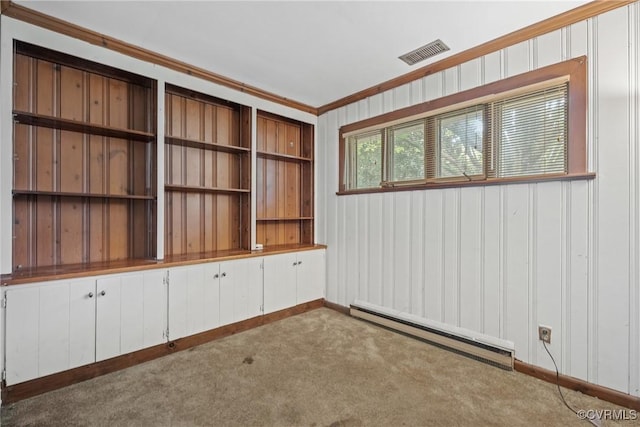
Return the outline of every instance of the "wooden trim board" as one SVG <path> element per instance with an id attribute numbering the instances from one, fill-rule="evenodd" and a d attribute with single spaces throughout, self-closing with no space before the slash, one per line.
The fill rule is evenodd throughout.
<path id="1" fill-rule="evenodd" d="M 514 363 L 514 369 L 517 371 L 553 384 L 557 381 L 560 386 L 625 407 L 640 411 L 640 397 L 633 396 L 625 393 L 602 386 L 594 384 L 569 376 L 561 374 L 556 379 L 556 373 L 552 371 L 523 362 L 515 358 Z"/>
<path id="2" fill-rule="evenodd" d="M 176 352 L 184 350 L 215 340 L 313 310 L 324 307 L 324 299 L 320 299 L 297 305 L 293 307 L 228 325 L 165 343 L 110 359 L 7 387 L 3 382 L 2 391 L 2 404 L 12 403 L 50 391 L 64 387 L 106 374 L 120 370 Z"/>
<path id="3" fill-rule="evenodd" d="M 407 73 L 319 107 L 317 114 L 321 115 L 327 112 L 353 103 L 386 91 L 390 90 L 426 76 L 442 71 L 502 49 L 539 36 L 635 2 L 637 0 L 600 0 L 591 2 L 555 16 L 515 31 L 495 39 Z"/>
<path id="4" fill-rule="evenodd" d="M 2 13 L 9 17 L 49 30 L 65 35 L 133 57 L 148 62 L 155 64 L 236 90 L 279 104 L 305 112 L 317 115 L 317 108 L 261 89 L 221 75 L 151 51 L 117 39 L 36 11 L 9 1 L 2 3 Z"/>
<path id="5" fill-rule="evenodd" d="M 334 303 L 330 302 L 326 300 L 325 299 L 324 304 L 325 307 L 343 314 L 350 316 L 350 308 L 345 306 L 340 305 L 336 303 Z"/>

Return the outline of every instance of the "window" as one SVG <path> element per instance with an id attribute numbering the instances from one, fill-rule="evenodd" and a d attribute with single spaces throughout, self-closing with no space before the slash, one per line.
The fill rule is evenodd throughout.
<path id="1" fill-rule="evenodd" d="M 586 170 L 586 58 L 581 57 L 497 82 L 346 126 L 341 127 L 341 191 L 378 190 L 401 187 L 459 185 L 508 181 L 571 178 L 582 176 L 590 177 Z"/>
<path id="2" fill-rule="evenodd" d="M 567 136 L 567 84 L 512 98 L 496 103 L 495 107 L 498 124 L 497 146 L 498 152 L 498 163 L 497 176 L 502 177 L 523 176 L 541 174 L 557 174 L 566 172 Z"/>
<path id="3" fill-rule="evenodd" d="M 352 188 L 368 188 L 380 186 L 382 178 L 382 132 L 376 131 L 355 136 L 349 139 L 349 156 L 351 177 L 349 181 L 351 182 Z"/>
<path id="4" fill-rule="evenodd" d="M 436 162 L 437 166 L 435 172 L 428 174 L 437 178 L 467 177 L 483 175 L 483 169 L 484 106 L 480 105 L 438 116 L 432 119 L 435 125 Z"/>
<path id="5" fill-rule="evenodd" d="M 388 149 L 389 181 L 404 181 L 419 180 L 424 178 L 425 166 L 425 152 L 424 135 L 425 125 L 423 121 L 422 122 L 403 124 L 390 128 Z"/>

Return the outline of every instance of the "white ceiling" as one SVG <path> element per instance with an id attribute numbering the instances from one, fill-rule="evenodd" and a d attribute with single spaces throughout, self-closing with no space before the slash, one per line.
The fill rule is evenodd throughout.
<path id="1" fill-rule="evenodd" d="M 411 2 L 353 1 L 257 1 L 52 1 L 17 0 L 18 4 L 168 56 L 285 97 L 317 107 L 413 70 L 583 4 L 588 1 L 415 1 Z M 410 67 L 396 57 L 438 38 L 442 39 L 452 50 Z"/>

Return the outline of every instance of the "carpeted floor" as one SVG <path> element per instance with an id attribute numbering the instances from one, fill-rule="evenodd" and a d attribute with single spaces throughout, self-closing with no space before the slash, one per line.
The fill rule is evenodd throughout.
<path id="1" fill-rule="evenodd" d="M 528 426 L 532 425 L 589 426 L 589 422 L 580 420 L 561 403 L 555 386 L 516 372 L 507 372 L 349 317 L 328 309 L 319 309 L 101 377 L 3 407 L 2 426 L 69 426 L 80 425 L 103 426 L 339 426 Z M 568 401 L 577 409 L 623 409 L 575 392 L 565 391 Z M 640 425 L 640 421 L 603 421 L 602 425 Z"/>

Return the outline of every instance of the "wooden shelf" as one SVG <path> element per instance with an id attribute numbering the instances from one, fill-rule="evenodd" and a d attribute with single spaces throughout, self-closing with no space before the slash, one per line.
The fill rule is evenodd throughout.
<path id="1" fill-rule="evenodd" d="M 247 153 L 251 151 L 250 148 L 241 147 L 215 143 L 199 141 L 185 138 L 170 136 L 165 136 L 165 143 L 171 145 L 183 146 L 188 147 L 209 150 L 216 151 L 220 151 L 230 153 Z"/>
<path id="2" fill-rule="evenodd" d="M 152 133 L 118 128 L 66 119 L 23 112 L 14 110 L 13 114 L 14 120 L 18 123 L 28 125 L 38 126 L 56 129 L 102 136 L 136 141 L 149 142 L 155 140 L 155 135 Z"/>
<path id="3" fill-rule="evenodd" d="M 13 196 L 24 196 L 35 195 L 48 196 L 71 197 L 89 198 L 108 199 L 119 199 L 142 200 L 153 200 L 157 199 L 153 196 L 140 195 L 114 194 L 92 193 L 63 192 L 53 191 L 26 190 L 13 190 Z"/>
<path id="4" fill-rule="evenodd" d="M 277 153 L 262 151 L 258 150 L 257 153 L 258 157 L 265 158 L 269 158 L 275 160 L 281 160 L 299 162 L 312 162 L 313 160 L 309 158 L 291 155 Z"/>
<path id="5" fill-rule="evenodd" d="M 257 221 L 291 221 L 308 220 L 312 220 L 315 218 L 311 217 L 288 217 L 284 218 L 257 218 Z"/>
<path id="6" fill-rule="evenodd" d="M 183 185 L 169 185 L 165 184 L 165 190 L 172 191 L 188 192 L 201 193 L 228 193 L 237 194 L 250 193 L 249 189 L 222 188 L 216 187 L 185 186 Z"/>

